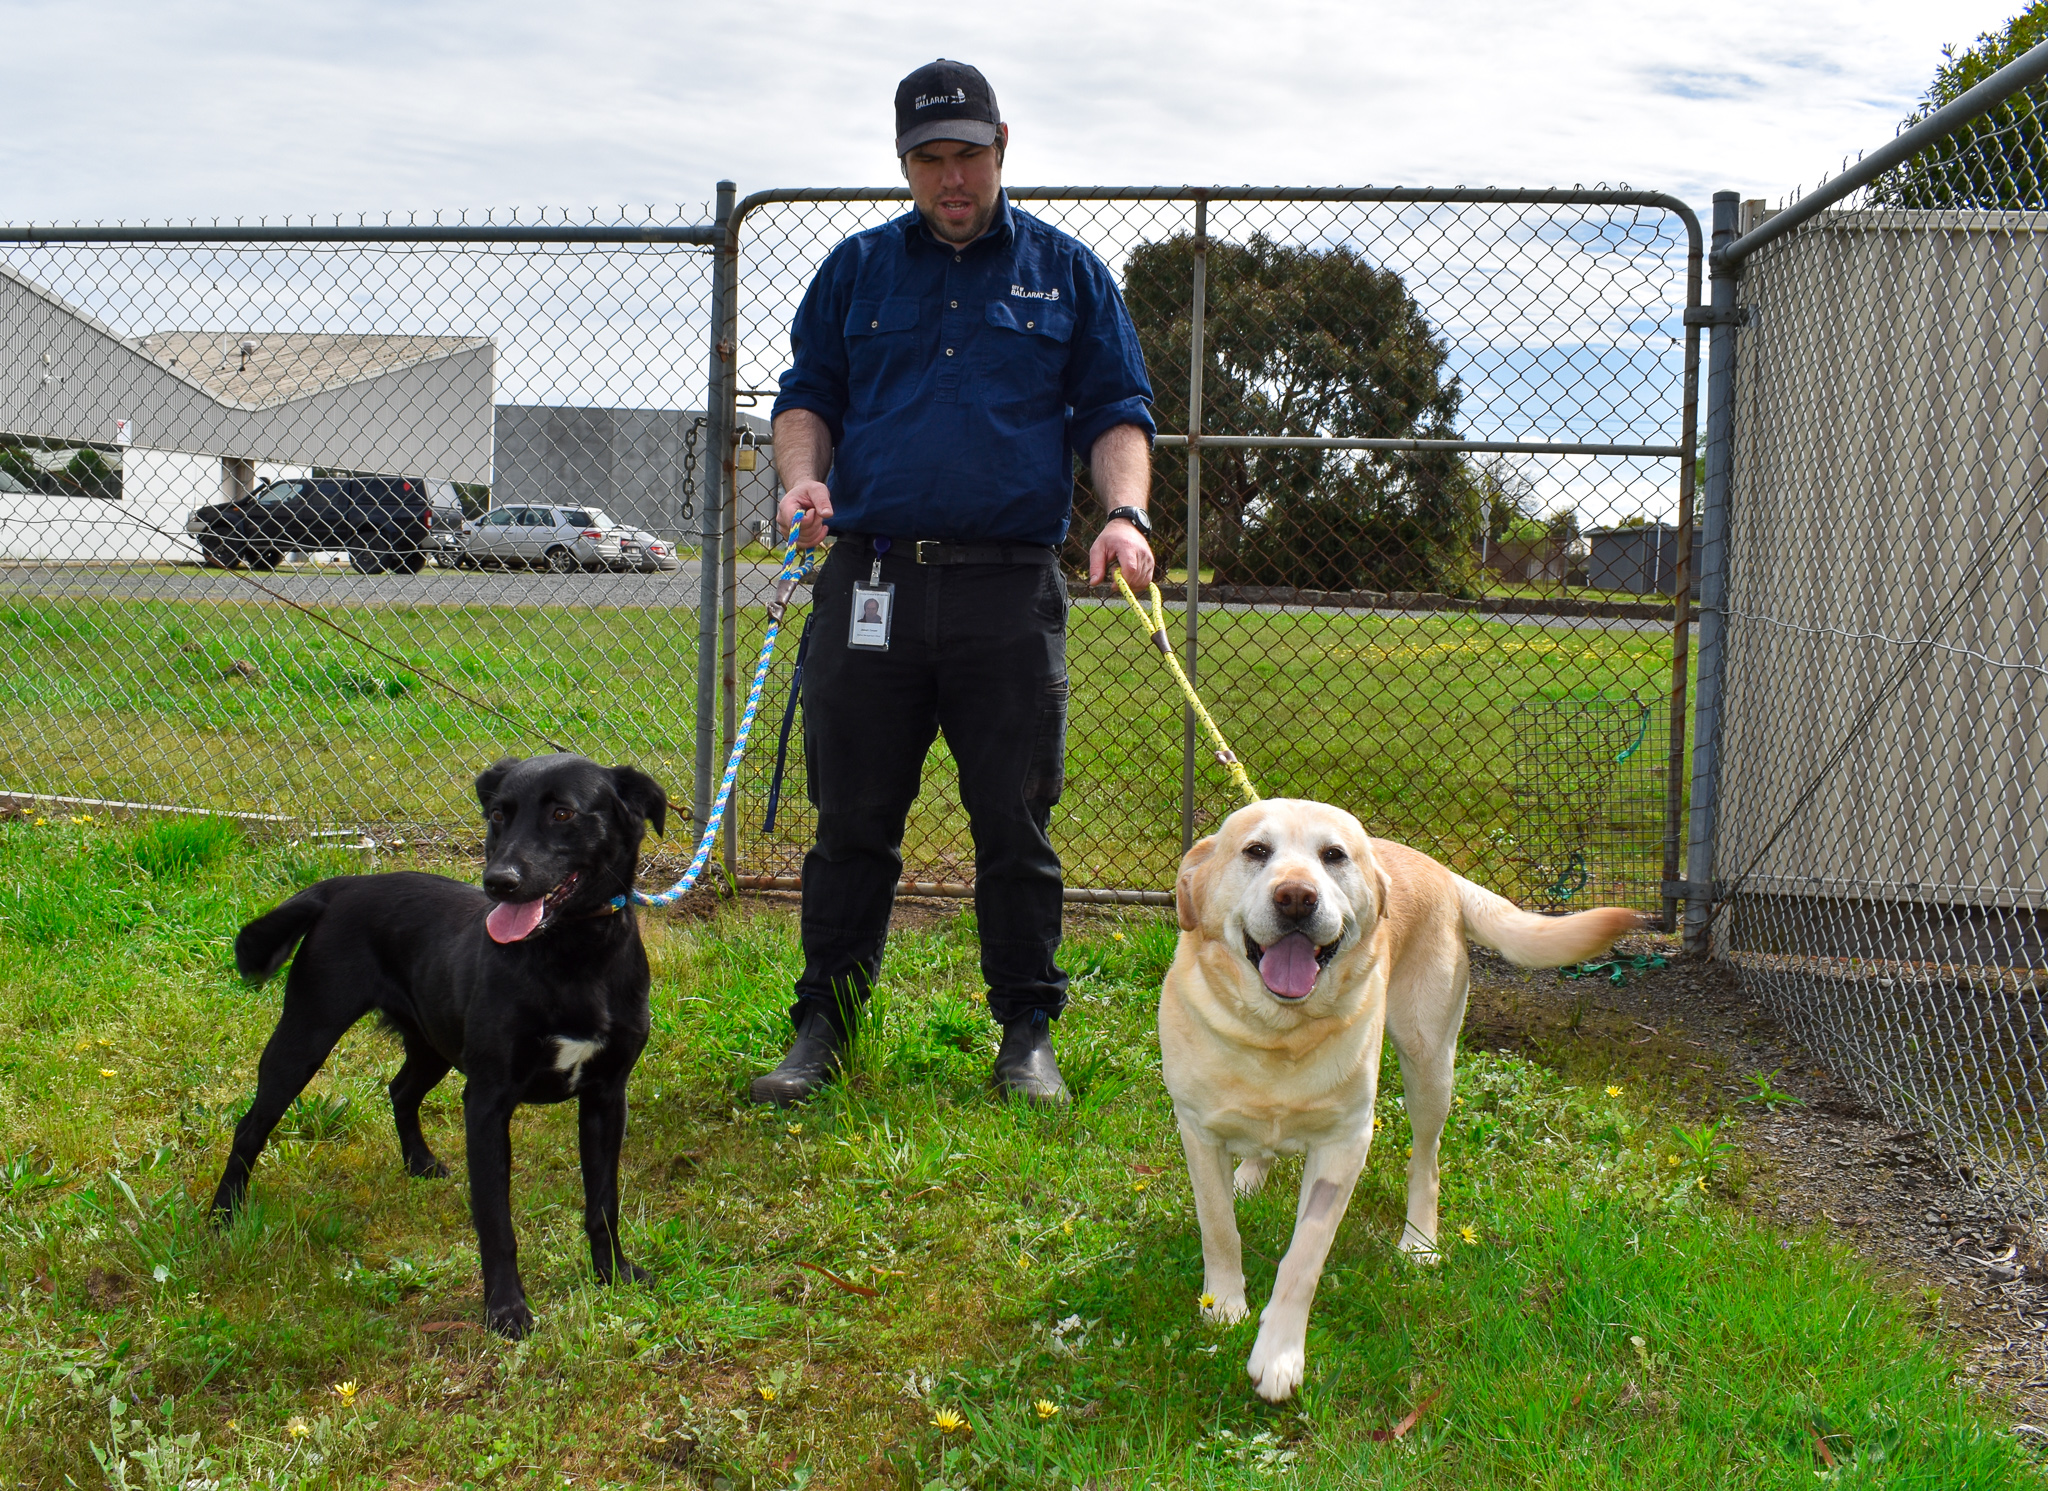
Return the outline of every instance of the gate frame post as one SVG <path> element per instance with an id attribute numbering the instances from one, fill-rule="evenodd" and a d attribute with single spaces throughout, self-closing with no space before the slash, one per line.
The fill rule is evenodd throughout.
<path id="1" fill-rule="evenodd" d="M 1208 249 L 1208 194 L 1200 191 L 1195 198 L 1195 229 L 1190 331 L 1185 562 L 1187 572 L 1184 611 L 1186 654 L 1185 669 L 1191 687 L 1198 683 L 1202 445 L 1205 351 L 1206 279 Z M 1184 704 L 1181 836 L 1184 855 L 1195 839 L 1195 802 L 1197 783 L 1198 720 L 1192 705 Z"/>
<path id="2" fill-rule="evenodd" d="M 716 230 L 706 362 L 706 447 L 700 460 L 699 516 L 700 520 L 698 630 L 693 818 L 698 834 L 708 822 L 715 788 L 715 726 L 721 586 L 720 560 L 732 414 L 734 354 L 730 333 L 735 318 L 736 242 L 730 230 L 736 191 L 734 181 L 717 182 L 714 226 Z"/>
<path id="3" fill-rule="evenodd" d="M 1705 480 L 1697 570 L 1700 612 L 1683 950 L 1690 956 L 1711 957 L 1712 884 L 1719 775 L 1719 734 L 1725 660 L 1726 565 L 1733 450 L 1736 317 L 1739 265 L 1723 263 L 1719 253 L 1737 238 L 1739 193 L 1715 192 L 1712 211 L 1711 308 L 1705 456 Z"/>

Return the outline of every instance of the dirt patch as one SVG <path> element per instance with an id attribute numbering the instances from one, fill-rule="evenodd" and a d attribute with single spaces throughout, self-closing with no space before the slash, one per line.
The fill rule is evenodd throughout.
<path id="1" fill-rule="evenodd" d="M 1894 1128 L 1742 991 L 1731 968 L 1683 958 L 1673 938 L 1625 938 L 1619 954 L 1666 957 L 1667 967 L 1625 970 L 1625 982 L 1524 972 L 1487 953 L 1476 954 L 1466 1044 L 1523 1052 L 1585 1080 L 1641 1081 L 1661 1090 L 1700 1119 L 1733 1111 L 1741 1120 L 1729 1133 L 1743 1148 L 1745 1165 L 1735 1199 L 1762 1220 L 1786 1227 L 1823 1227 L 1866 1256 L 1892 1285 L 1911 1294 L 1963 1355 L 1962 1381 L 2008 1397 L 2019 1421 L 2048 1427 L 2048 1251 L 2035 1221 L 1949 1167 L 1918 1132 Z M 1800 1102 L 1776 1106 L 1738 1100 L 1756 1093 L 1755 1073 Z"/>

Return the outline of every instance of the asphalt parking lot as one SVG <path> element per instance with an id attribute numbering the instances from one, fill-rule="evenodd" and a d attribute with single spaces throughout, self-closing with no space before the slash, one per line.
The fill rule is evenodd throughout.
<path id="1" fill-rule="evenodd" d="M 418 574 L 361 575 L 346 566 L 297 565 L 266 573 L 166 565 L 0 563 L 0 599 L 118 600 L 274 604 L 282 600 L 313 606 L 391 606 L 465 608 L 650 608 L 695 611 L 698 597 L 698 565 L 686 560 L 679 570 L 663 572 L 599 572 L 562 575 L 546 571 L 468 571 L 429 567 Z M 1455 613 L 1385 609 L 1333 610 L 1286 604 L 1234 604 L 1203 609 L 1209 611 L 1427 618 L 1464 614 L 1491 626 L 1569 630 L 1613 628 L 1633 632 L 1655 629 L 1656 624 L 1607 618 L 1504 613 Z M 779 565 L 752 562 L 738 567 L 738 589 L 742 607 L 763 606 L 773 595 Z M 1074 606 L 1123 606 L 1121 601 L 1077 599 Z"/>

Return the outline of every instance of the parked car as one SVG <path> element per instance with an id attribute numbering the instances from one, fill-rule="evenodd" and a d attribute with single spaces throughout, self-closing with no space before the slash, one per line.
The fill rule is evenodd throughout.
<path id="1" fill-rule="evenodd" d="M 256 570 L 273 570 L 286 554 L 345 550 L 357 571 L 372 574 L 388 571 L 415 574 L 425 565 L 428 540 L 437 523 L 459 522 L 459 508 L 438 510 L 422 480 L 402 477 L 298 478 L 267 482 L 242 500 L 200 507 L 187 518 L 186 531 L 197 539 L 207 563 L 228 568 L 243 563 Z"/>
<path id="2" fill-rule="evenodd" d="M 492 510 L 477 521 L 465 541 L 466 554 L 475 563 L 507 567 L 518 563 L 568 573 L 581 569 L 608 569 L 620 564 L 622 553 L 617 525 L 603 511 L 585 508 L 543 506 L 508 506 Z"/>
<path id="3" fill-rule="evenodd" d="M 621 568 L 647 572 L 679 570 L 682 565 L 672 544 L 644 530 L 622 529 L 619 534 L 622 553 Z"/>

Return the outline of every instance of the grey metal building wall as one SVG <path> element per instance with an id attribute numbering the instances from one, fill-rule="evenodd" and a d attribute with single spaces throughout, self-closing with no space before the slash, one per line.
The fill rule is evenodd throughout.
<path id="1" fill-rule="evenodd" d="M 2048 676 L 2040 652 L 2048 627 L 2048 527 L 2039 512 L 2015 529 L 2010 520 L 2048 473 L 2048 217 L 2027 212 L 1839 211 L 1748 261 L 1741 292 L 1750 319 L 1738 340 L 1726 678 L 1717 876 L 1745 868 L 1747 893 L 1776 903 L 1773 915 L 1723 917 L 1719 944 L 1752 947 L 1768 922 L 1826 925 L 1828 952 L 1866 957 L 1900 945 L 1907 929 L 1939 920 L 1951 958 L 2000 961 L 2039 941 L 2048 822 L 2035 808 L 2048 770 Z M 1838 770 L 1825 774 L 1803 806 L 1798 795 L 1874 700 L 1885 701 Z M 1799 832 L 1776 834 L 1796 813 Z"/>
<path id="2" fill-rule="evenodd" d="M 499 405 L 495 412 L 495 463 L 492 504 L 563 503 L 599 508 L 621 523 L 674 537 L 694 533 L 702 461 L 708 448 L 702 410 L 525 405 Z M 771 515 L 778 492 L 766 443 L 769 426 L 765 419 L 741 414 L 741 428 L 755 433 L 762 441 L 755 471 L 739 473 L 739 516 L 744 536 L 755 519 Z"/>

